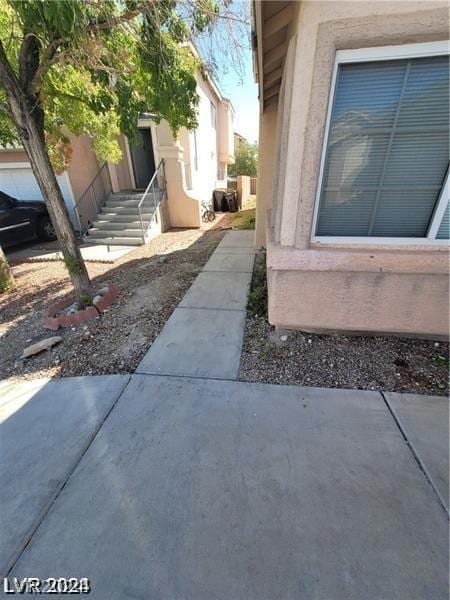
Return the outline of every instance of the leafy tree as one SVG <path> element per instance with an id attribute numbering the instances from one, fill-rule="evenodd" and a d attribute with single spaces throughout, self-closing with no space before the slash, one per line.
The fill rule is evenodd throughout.
<path id="1" fill-rule="evenodd" d="M 31 0 L 0 0 L 0 141 L 1 145 L 20 144 L 24 147 L 48 209 L 80 306 L 84 298 L 93 296 L 93 291 L 55 174 L 65 169 L 71 154 L 68 132 L 78 135 L 84 133 L 91 136 L 93 149 L 99 159 L 117 162 L 122 157 L 116 136 L 121 132 L 133 139 L 136 133 L 138 115 L 145 111 L 154 112 L 157 121 L 166 118 L 175 133 L 180 127 L 195 128 L 197 103 L 195 72 L 200 66 L 186 45 L 192 35 L 204 33 L 212 28 L 222 6 L 228 7 L 229 0 L 178 0 Z"/>
<path id="2" fill-rule="evenodd" d="M 233 177 L 240 175 L 246 175 L 252 177 L 257 177 L 258 155 L 258 146 L 255 144 L 251 144 L 244 142 L 238 146 L 235 152 L 235 164 L 228 166 L 228 174 Z"/>
<path id="3" fill-rule="evenodd" d="M 8 262 L 4 254 L 2 247 L 0 245 L 0 293 L 8 291 L 12 286 L 14 281 L 9 266 Z"/>

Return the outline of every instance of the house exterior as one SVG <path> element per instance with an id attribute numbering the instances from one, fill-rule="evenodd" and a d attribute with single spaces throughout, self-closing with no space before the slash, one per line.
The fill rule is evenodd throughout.
<path id="1" fill-rule="evenodd" d="M 436 338 L 448 337 L 449 299 L 449 182 L 449 71 L 448 6 L 446 2 L 308 1 L 294 2 L 254 2 L 254 66 L 260 94 L 260 140 L 257 200 L 256 244 L 267 248 L 269 320 L 274 326 L 324 332 L 385 333 Z"/>
<path id="2" fill-rule="evenodd" d="M 235 130 L 234 135 L 234 147 L 235 151 L 242 145 L 247 145 L 248 143 L 247 139 L 243 136 L 237 132 Z"/>
<path id="3" fill-rule="evenodd" d="M 210 77 L 197 73 L 197 92 L 199 96 L 198 126 L 195 132 L 182 128 L 175 138 L 166 120 L 155 123 L 150 113 L 142 115 L 138 123 L 138 141 L 131 144 L 123 134 L 118 139 L 122 152 L 122 160 L 117 164 L 99 164 L 87 136 L 70 136 L 73 154 L 67 171 L 57 177 L 74 226 L 87 235 L 90 242 L 112 244 L 139 245 L 168 227 L 201 227 L 202 202 L 210 201 L 215 187 L 226 187 L 228 164 L 234 163 L 233 117 L 235 112 L 230 101 L 223 97 L 218 87 Z M 42 196 L 25 152 L 22 148 L 2 148 L 0 152 L 0 190 L 20 199 L 41 200 Z M 138 208 L 145 190 L 154 179 L 142 205 Z"/>

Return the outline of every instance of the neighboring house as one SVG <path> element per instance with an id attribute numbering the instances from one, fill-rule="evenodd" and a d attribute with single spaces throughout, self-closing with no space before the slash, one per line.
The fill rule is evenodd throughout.
<path id="1" fill-rule="evenodd" d="M 119 164 L 99 164 L 92 150 L 88 136 L 71 137 L 73 153 L 68 169 L 58 178 L 74 227 L 87 234 L 89 242 L 128 245 L 139 245 L 167 227 L 199 227 L 201 223 L 202 202 L 211 200 L 215 187 L 226 187 L 227 165 L 234 162 L 233 122 L 234 112 L 231 102 L 223 97 L 214 81 L 197 73 L 197 92 L 200 98 L 198 113 L 198 127 L 194 132 L 181 128 L 176 140 L 166 121 L 156 124 L 150 114 L 142 115 L 138 123 L 138 134 L 142 143 L 130 144 L 123 134 L 119 140 L 123 155 Z M 23 149 L 0 148 L 0 190 L 20 199 L 39 200 L 42 196 L 26 155 Z M 153 182 L 140 207 L 144 190 Z"/>
<path id="2" fill-rule="evenodd" d="M 433 337 L 448 336 L 449 298 L 449 174 L 449 58 L 447 2 L 419 2 L 261 1 L 254 2 L 255 68 L 260 90 L 260 139 L 256 239 L 258 246 L 267 246 L 269 320 L 274 326 L 316 331 L 382 332 Z"/>
<path id="3" fill-rule="evenodd" d="M 235 152 L 241 145 L 248 145 L 248 142 L 246 138 L 237 132 L 235 130 L 234 135 L 234 148 Z"/>

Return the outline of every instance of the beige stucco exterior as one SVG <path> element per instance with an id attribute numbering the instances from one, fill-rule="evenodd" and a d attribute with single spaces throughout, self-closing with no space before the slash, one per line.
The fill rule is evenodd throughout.
<path id="1" fill-rule="evenodd" d="M 330 89 L 336 50 L 448 40 L 449 17 L 447 4 L 443 2 L 376 2 L 304 1 L 295 5 L 286 32 L 283 72 L 278 95 L 262 103 L 260 122 L 260 147 L 256 242 L 258 246 L 266 246 L 268 251 L 269 321 L 276 326 L 325 331 L 383 332 L 436 337 L 447 336 L 449 315 L 448 246 L 412 246 L 347 244 L 323 245 L 310 242 Z M 264 19 L 256 7 L 256 21 L 258 40 L 264 39 Z M 260 85 L 264 88 L 263 55 L 259 65 Z"/>
<path id="2" fill-rule="evenodd" d="M 71 184 L 73 194 L 75 199 L 79 199 L 99 170 L 99 165 L 91 146 L 90 138 L 86 135 L 76 137 L 70 134 L 70 139 L 72 150 L 72 157 L 67 170 Z"/>
<path id="3" fill-rule="evenodd" d="M 227 174 L 227 165 L 234 161 L 233 118 L 234 112 L 230 101 L 223 97 L 214 82 L 199 72 L 197 76 L 197 91 L 199 98 L 197 116 L 198 124 L 195 132 L 182 127 L 175 137 L 166 120 L 157 123 L 148 118 L 139 123 L 139 127 L 150 127 L 156 167 L 163 158 L 167 190 L 167 219 L 172 227 L 200 227 L 202 203 L 211 201 L 213 189 L 226 186 Z M 129 148 L 126 138 L 122 135 L 118 139 L 122 152 L 122 158 L 118 164 L 108 164 L 113 191 L 131 190 L 135 187 Z M 213 125 L 212 106 L 214 106 L 216 119 Z M 217 177 L 222 173 L 222 178 Z"/>
<path id="4" fill-rule="evenodd" d="M 212 193 L 215 188 L 227 186 L 227 165 L 234 162 L 233 116 L 235 112 L 230 101 L 224 97 L 212 79 L 198 71 L 196 75 L 199 102 L 197 110 L 197 127 L 194 132 L 182 127 L 175 136 L 166 121 L 156 122 L 147 114 L 138 120 L 138 127 L 150 129 L 155 167 L 163 160 L 167 195 L 159 222 L 163 223 L 163 227 L 200 227 L 202 203 L 212 202 Z M 88 136 L 77 137 L 69 135 L 73 152 L 70 164 L 64 175 L 64 196 L 76 227 L 79 223 L 73 208 L 99 171 L 100 165 L 91 147 L 91 142 Z M 107 164 L 111 187 L 100 178 L 96 179 L 96 187 L 106 198 L 111 190 L 115 192 L 131 191 L 136 189 L 136 185 L 128 139 L 122 134 L 117 139 L 123 156 L 117 164 Z M 6 171 L 9 165 L 19 163 L 31 173 L 26 153 L 21 149 L 0 149 L 0 166 Z"/>

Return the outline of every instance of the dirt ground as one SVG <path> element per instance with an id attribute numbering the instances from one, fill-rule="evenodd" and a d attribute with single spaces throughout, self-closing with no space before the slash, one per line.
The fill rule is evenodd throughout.
<path id="1" fill-rule="evenodd" d="M 42 327 L 43 310 L 52 302 L 70 293 L 71 287 L 67 272 L 62 262 L 20 262 L 12 266 L 15 283 L 13 290 L 0 296 L 0 379 L 11 378 L 29 379 L 39 377 L 51 377 L 133 372 L 147 350 L 223 236 L 230 223 L 230 215 L 218 215 L 216 221 L 203 229 L 171 230 L 159 236 L 144 246 L 138 248 L 112 264 L 87 262 L 88 270 L 97 290 L 107 283 L 113 283 L 119 290 L 118 299 L 100 317 L 74 328 L 64 328 L 55 333 Z M 25 360 L 20 358 L 24 348 L 40 340 L 54 335 L 61 335 L 63 341 L 52 349 Z"/>
<path id="2" fill-rule="evenodd" d="M 257 257 L 250 295 L 239 379 L 246 381 L 326 387 L 406 392 L 425 394 L 448 395 L 449 343 L 383 336 L 357 336 L 308 334 L 298 331 L 276 331 L 267 321 L 267 290 L 265 276 L 265 256 L 261 252 Z"/>

